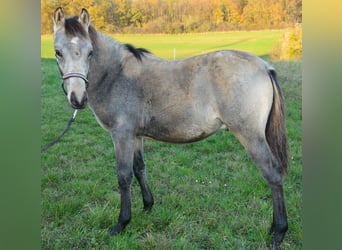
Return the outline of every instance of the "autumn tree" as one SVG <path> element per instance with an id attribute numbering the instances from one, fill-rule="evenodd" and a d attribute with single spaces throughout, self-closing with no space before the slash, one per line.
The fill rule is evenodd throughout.
<path id="1" fill-rule="evenodd" d="M 290 27 L 297 23 L 301 22 L 302 14 L 301 10 L 302 4 L 301 0 L 214 0 L 210 1 L 204 0 L 41 0 L 41 30 L 42 34 L 51 33 L 53 24 L 52 19 L 53 12 L 57 7 L 62 6 L 67 15 L 77 15 L 82 7 L 87 8 L 91 16 L 92 23 L 97 29 L 107 32 L 147 32 L 151 33 L 156 32 L 172 33 L 195 32 L 203 32 L 220 30 L 225 31 L 239 29 L 257 29 L 280 28 Z"/>

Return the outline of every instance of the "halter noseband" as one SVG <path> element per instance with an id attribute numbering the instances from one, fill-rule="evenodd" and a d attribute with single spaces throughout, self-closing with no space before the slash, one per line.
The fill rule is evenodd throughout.
<path id="1" fill-rule="evenodd" d="M 67 91 L 65 89 L 64 84 L 64 80 L 66 80 L 66 79 L 74 77 L 83 79 L 85 81 L 86 89 L 88 88 L 88 82 L 89 82 L 86 76 L 80 73 L 75 73 L 72 72 L 64 74 L 62 76 L 62 81 L 61 86 L 65 94 L 66 95 L 67 95 Z"/>

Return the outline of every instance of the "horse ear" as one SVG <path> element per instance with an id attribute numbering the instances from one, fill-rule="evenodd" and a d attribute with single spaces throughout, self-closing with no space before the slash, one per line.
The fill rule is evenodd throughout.
<path id="1" fill-rule="evenodd" d="M 55 31 L 60 27 L 64 25 L 64 19 L 65 21 L 64 16 L 65 18 L 63 10 L 61 7 L 59 7 L 55 10 L 53 18 L 54 24 L 54 31 Z"/>
<path id="2" fill-rule="evenodd" d="M 84 8 L 83 8 L 80 15 L 79 20 L 80 23 L 84 26 L 87 31 L 88 31 L 88 29 L 90 25 L 90 19 L 88 11 Z"/>

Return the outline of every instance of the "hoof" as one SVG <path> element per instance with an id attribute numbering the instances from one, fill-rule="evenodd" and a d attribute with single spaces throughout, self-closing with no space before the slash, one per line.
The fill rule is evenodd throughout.
<path id="1" fill-rule="evenodd" d="M 120 224 L 117 224 L 116 226 L 109 228 L 108 233 L 109 236 L 113 236 L 122 232 L 124 228 L 125 227 Z"/>
<path id="2" fill-rule="evenodd" d="M 144 206 L 143 210 L 147 212 L 150 212 L 152 210 L 153 204 L 148 204 L 150 205 L 144 205 Z"/>
<path id="3" fill-rule="evenodd" d="M 152 197 L 148 199 L 144 199 L 143 204 L 144 204 L 144 208 L 142 208 L 146 211 L 151 211 L 154 204 L 154 200 L 152 196 L 150 196 Z"/>
<path id="4" fill-rule="evenodd" d="M 269 231 L 269 234 L 272 235 L 272 242 L 269 248 L 270 249 L 280 249 L 280 246 L 284 238 L 287 231 L 288 227 L 287 223 L 283 225 L 277 225 L 273 223 L 272 223 L 271 227 Z"/>
<path id="5" fill-rule="evenodd" d="M 280 242 L 279 244 L 274 241 L 273 241 L 270 246 L 269 249 L 272 250 L 279 250 L 280 248 Z"/>

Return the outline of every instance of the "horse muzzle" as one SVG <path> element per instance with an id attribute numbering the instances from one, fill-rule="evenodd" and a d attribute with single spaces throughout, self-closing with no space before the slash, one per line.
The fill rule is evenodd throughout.
<path id="1" fill-rule="evenodd" d="M 71 92 L 70 99 L 69 101 L 71 105 L 74 109 L 84 109 L 86 106 L 88 98 L 86 92 L 84 92 L 81 98 L 77 98 L 75 92 Z"/>
<path id="2" fill-rule="evenodd" d="M 69 79 L 70 78 L 79 78 L 83 80 L 85 84 L 85 90 L 88 88 L 88 80 L 86 76 L 80 73 L 75 73 L 71 72 L 73 73 L 67 73 L 62 75 L 62 83 L 61 85 L 63 90 L 65 94 L 68 98 L 71 106 L 76 109 L 84 109 L 86 106 L 88 98 L 87 96 L 87 92 L 83 90 L 83 93 L 80 89 L 76 89 L 74 90 L 69 88 L 70 94 L 69 96 L 68 93 L 65 87 L 65 80 Z"/>

